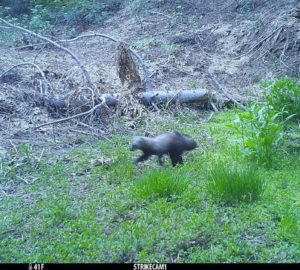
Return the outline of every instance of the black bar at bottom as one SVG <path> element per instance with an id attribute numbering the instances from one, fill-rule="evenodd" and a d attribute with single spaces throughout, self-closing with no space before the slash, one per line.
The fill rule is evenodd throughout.
<path id="1" fill-rule="evenodd" d="M 212 264 L 176 264 L 166 263 L 168 264 L 160 263 L 130 263 L 126 264 L 118 263 L 98 263 L 100 264 L 86 263 L 79 264 L 73 263 L 67 264 L 45 263 L 47 264 L 39 263 L 26 264 L 22 263 L 20 264 L 14 263 L 8 264 L 4 263 L 0 263 L 0 269 L 7 270 L 5 269 L 36 270 L 48 270 L 65 269 L 63 270 L 85 269 L 89 270 L 90 269 L 94 270 L 95 269 L 99 270 L 104 269 L 112 269 L 116 268 L 120 269 L 137 270 L 163 270 L 184 269 L 202 269 L 210 269 L 214 268 L 225 269 L 243 269 L 247 268 L 251 269 L 262 266 L 265 269 L 283 268 L 285 269 L 288 267 L 299 267 L 299 264 L 218 264 L 220 263 Z"/>

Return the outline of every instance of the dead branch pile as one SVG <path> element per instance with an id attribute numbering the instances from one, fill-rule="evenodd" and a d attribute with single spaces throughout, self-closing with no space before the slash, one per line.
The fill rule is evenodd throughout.
<path id="1" fill-rule="evenodd" d="M 299 16 L 300 8 L 300 4 L 287 11 L 285 10 L 280 13 L 275 20 L 271 17 L 272 15 L 267 16 L 262 19 L 263 29 L 257 29 L 255 32 L 251 33 L 248 39 L 248 47 L 244 53 L 234 59 L 239 59 L 245 56 L 249 56 L 253 60 L 268 58 L 266 59 L 279 60 L 281 65 L 289 68 L 290 69 L 299 72 L 300 60 L 299 56 L 300 48 L 300 34 L 299 36 L 300 22 Z"/>

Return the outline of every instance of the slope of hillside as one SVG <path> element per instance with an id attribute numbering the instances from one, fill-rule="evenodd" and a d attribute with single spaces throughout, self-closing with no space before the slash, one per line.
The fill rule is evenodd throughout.
<path id="1" fill-rule="evenodd" d="M 263 80 L 270 80 L 282 75 L 287 75 L 297 78 L 300 72 L 300 33 L 299 4 L 295 1 L 281 1 L 180 1 L 180 5 L 171 1 L 133 1 L 125 5 L 100 27 L 90 26 L 90 30 L 80 34 L 82 35 L 93 32 L 103 33 L 127 42 L 142 56 L 149 69 L 154 88 L 158 90 L 183 90 L 205 88 L 211 93 L 222 97 L 207 74 L 211 72 L 233 97 L 242 100 L 253 100 L 262 95 L 259 85 Z M 22 43 L 7 44 L 3 42 L 0 48 L 0 72 L 22 62 L 34 62 L 44 70 L 55 91 L 50 96 L 72 96 L 85 86 L 85 81 L 79 68 L 68 55 L 50 46 L 24 47 Z M 12 71 L 5 77 L 1 79 L 1 96 L 3 111 L 7 110 L 11 120 L 9 124 L 3 119 L 4 130 L 0 130 L 2 136 L 9 138 L 19 128 L 23 129 L 31 125 L 33 119 L 35 124 L 51 120 L 53 116 L 42 107 L 28 107 L 28 98 L 24 101 L 23 93 L 17 101 L 13 91 L 24 93 L 29 90 L 39 90 L 41 80 L 36 71 L 31 68 L 20 68 Z M 121 83 L 116 73 L 115 62 L 116 43 L 102 38 L 84 38 L 73 42 L 63 43 L 79 57 L 90 73 L 93 81 L 100 92 L 120 92 L 128 90 Z M 54 38 L 64 39 L 67 35 Z M 1 31 L 9 31 L 5 28 Z"/>

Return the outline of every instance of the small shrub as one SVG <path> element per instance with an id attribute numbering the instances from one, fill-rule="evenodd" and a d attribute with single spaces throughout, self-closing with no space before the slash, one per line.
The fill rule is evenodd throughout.
<path id="1" fill-rule="evenodd" d="M 243 112 L 239 113 L 236 122 L 240 124 L 238 128 L 241 130 L 244 147 L 244 153 L 252 158 L 258 162 L 270 166 L 272 163 L 272 157 L 275 151 L 274 151 L 278 145 L 280 140 L 283 136 L 283 125 L 282 116 L 283 112 L 279 112 L 275 111 L 273 107 L 269 105 L 260 106 L 256 104 L 252 104 L 247 112 Z"/>
<path id="2" fill-rule="evenodd" d="M 157 170 L 151 171 L 147 173 L 139 179 L 137 180 L 135 192 L 138 196 L 144 199 L 150 197 L 155 198 L 168 197 L 172 197 L 173 195 L 177 195 L 183 192 L 187 187 L 187 183 L 184 174 L 180 173 L 181 172 L 173 170 Z"/>
<path id="3" fill-rule="evenodd" d="M 268 82 L 263 84 L 267 98 L 268 104 L 272 106 L 275 110 L 279 112 L 283 110 L 285 111 L 284 117 L 293 116 L 294 119 L 300 119 L 300 83 L 290 79 L 286 78 L 282 78 L 273 82 Z"/>
<path id="4" fill-rule="evenodd" d="M 23 21 L 28 21 L 28 29 L 32 30 L 33 31 L 45 33 L 52 27 L 50 23 L 51 17 L 49 10 L 40 5 L 36 5 L 31 11 L 32 12 L 30 17 L 25 16 L 23 17 Z"/>
<path id="5" fill-rule="evenodd" d="M 117 11 L 121 8 L 122 0 L 113 0 L 107 1 L 107 0 L 99 2 L 92 3 L 89 1 L 83 0 L 72 6 L 64 6 L 63 12 L 62 16 L 66 22 L 67 25 L 73 25 L 78 30 L 83 30 L 92 25 L 92 26 L 101 24 L 105 20 L 110 17 L 113 13 Z"/>
<path id="6" fill-rule="evenodd" d="M 241 201 L 249 202 L 257 199 L 260 195 L 262 191 L 263 185 L 262 181 L 256 172 L 255 168 L 251 167 L 244 168 L 242 167 L 231 167 L 224 164 L 215 164 L 209 173 L 208 177 L 208 181 L 207 188 L 209 193 L 216 199 L 225 203 L 235 203 Z"/>

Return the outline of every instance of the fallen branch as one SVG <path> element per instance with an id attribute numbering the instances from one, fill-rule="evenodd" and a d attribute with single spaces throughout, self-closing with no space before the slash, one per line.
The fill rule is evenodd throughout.
<path id="1" fill-rule="evenodd" d="M 80 113 L 72 116 L 68 117 L 53 121 L 34 127 L 35 130 L 45 126 L 55 124 L 64 122 L 78 117 L 86 115 L 93 112 L 95 110 L 101 106 L 105 104 L 105 100 L 102 100 L 104 101 L 100 103 L 95 106 L 91 109 L 85 112 Z"/>
<path id="2" fill-rule="evenodd" d="M 210 122 L 213 117 L 215 113 L 216 112 L 212 112 L 208 118 L 205 122 L 207 123 Z"/>
<path id="3" fill-rule="evenodd" d="M 225 89 L 225 88 L 221 86 L 221 85 L 213 75 L 208 71 L 207 72 L 208 74 L 217 88 L 230 100 L 239 108 L 240 108 L 244 110 L 246 109 L 245 106 L 244 106 L 241 104 L 230 95 L 228 93 Z"/>
<path id="4" fill-rule="evenodd" d="M 155 103 L 156 101 L 163 102 L 174 102 L 177 100 L 180 102 L 206 102 L 208 99 L 208 95 L 206 90 L 198 90 L 174 91 L 163 92 L 161 91 L 156 91 L 152 93 L 148 92 L 141 93 L 140 97 L 145 104 L 149 106 L 153 106 L 158 112 L 160 110 Z M 121 94 L 118 93 L 114 94 L 104 94 L 99 97 L 103 101 L 89 110 L 72 116 L 45 123 L 38 126 L 34 127 L 34 130 L 50 125 L 61 123 L 79 117 L 86 115 L 91 113 L 101 106 L 115 106 L 117 103 L 117 101 Z M 64 99 L 58 99 L 58 101 L 64 103 Z"/>
<path id="5" fill-rule="evenodd" d="M 46 148 L 43 148 L 41 153 L 38 159 L 37 160 L 36 167 L 35 165 L 35 170 L 37 170 L 37 168 L 38 168 L 44 153 L 45 149 Z"/>
<path id="6" fill-rule="evenodd" d="M 216 113 L 220 111 L 218 109 L 212 101 L 209 102 L 215 113 L 216 111 Z"/>
<path id="7" fill-rule="evenodd" d="M 94 88 L 92 87 L 93 85 L 90 76 L 88 72 L 85 68 L 84 66 L 79 59 L 73 52 L 66 48 L 62 46 L 56 42 L 50 39 L 39 34 L 33 32 L 29 30 L 19 26 L 12 24 L 1 18 L 0 17 L 0 21 L 9 26 L 17 29 L 27 33 L 41 39 L 46 41 L 46 42 L 50 43 L 56 47 L 68 53 L 74 59 L 81 69 L 87 82 L 89 86 L 89 87 Z"/>
<path id="8" fill-rule="evenodd" d="M 118 40 L 114 38 L 104 34 L 102 34 L 96 33 L 98 34 L 91 33 L 93 34 L 89 34 L 78 36 L 72 39 L 68 39 L 60 40 L 55 41 L 55 42 L 60 43 L 68 43 L 78 41 L 80 39 L 87 37 L 101 37 L 106 38 L 114 42 L 119 42 Z M 31 47 L 45 45 L 50 43 L 48 42 L 39 42 L 41 43 L 36 43 L 23 46 L 19 47 L 16 47 L 16 49 L 23 49 Z"/>
<path id="9" fill-rule="evenodd" d="M 172 17 L 163 13 L 154 11 L 149 11 L 150 14 L 154 14 L 163 16 L 167 18 L 172 19 Z"/>
<path id="10" fill-rule="evenodd" d="M 47 79 L 44 73 L 41 69 L 40 67 L 33 63 L 29 62 L 24 62 L 26 63 L 22 63 L 15 65 L 2 73 L 1 75 L 0 73 L 0 78 L 13 69 L 20 66 L 32 66 L 36 68 L 38 70 L 42 77 L 44 81 L 44 87 L 45 89 L 44 94 L 47 95 L 48 93 L 48 85 L 53 93 L 54 92 L 53 89 L 52 85 L 50 83 Z M 41 94 L 43 94 L 42 92 L 41 90 Z"/>
<path id="11" fill-rule="evenodd" d="M 149 73 L 146 65 L 140 56 L 137 52 L 130 48 L 129 47 L 129 51 L 135 56 L 142 68 L 144 74 L 144 78 L 146 86 L 147 91 L 152 91 L 153 89 Z M 115 42 L 119 43 L 120 41 L 115 38 L 104 34 L 96 33 L 92 33 L 90 34 L 89 34 L 78 36 L 72 39 L 55 41 L 57 42 L 55 43 L 61 43 L 78 41 L 79 39 L 91 37 L 100 37 L 108 39 L 114 42 Z M 28 45 L 21 47 L 18 48 L 21 49 L 28 47 L 37 46 L 47 44 L 52 42 L 47 41 L 47 42 L 40 43 Z"/>
<path id="12" fill-rule="evenodd" d="M 13 143 L 10 139 L 9 141 L 10 143 L 13 147 L 15 151 L 15 153 L 18 153 L 18 150 L 15 144 L 13 144 Z"/>
<path id="13" fill-rule="evenodd" d="M 30 184 L 26 179 L 22 177 L 17 175 L 16 177 L 19 179 L 23 181 L 28 185 Z"/>
<path id="14" fill-rule="evenodd" d="M 160 110 L 157 105 L 153 102 L 151 102 L 151 106 L 154 108 L 156 112 L 160 112 Z"/>

